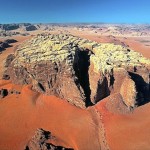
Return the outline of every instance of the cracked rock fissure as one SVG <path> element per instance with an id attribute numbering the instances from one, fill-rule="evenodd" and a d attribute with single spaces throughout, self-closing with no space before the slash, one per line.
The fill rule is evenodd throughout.
<path id="1" fill-rule="evenodd" d="M 86 97 L 85 102 L 86 102 L 86 106 L 88 106 L 92 105 L 91 98 L 90 100 L 91 92 L 89 80 L 89 74 L 88 74 L 90 63 L 90 57 L 89 50 L 87 49 L 85 50 L 78 50 L 75 52 L 75 56 L 73 64 L 73 69 L 74 67 L 75 74 L 78 78 L 80 84 L 84 91 L 85 97 Z"/>

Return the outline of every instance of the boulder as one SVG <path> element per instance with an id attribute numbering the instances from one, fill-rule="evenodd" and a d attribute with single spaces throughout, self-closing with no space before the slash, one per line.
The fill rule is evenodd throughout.
<path id="1" fill-rule="evenodd" d="M 0 99 L 3 98 L 8 95 L 8 90 L 6 89 L 1 89 L 0 92 Z"/>

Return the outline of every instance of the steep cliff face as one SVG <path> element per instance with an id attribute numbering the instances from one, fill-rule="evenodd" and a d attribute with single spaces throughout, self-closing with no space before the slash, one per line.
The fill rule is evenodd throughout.
<path id="1" fill-rule="evenodd" d="M 50 95 L 54 95 L 66 100 L 75 105 L 84 108 L 86 107 L 86 99 L 84 91 L 80 81 L 76 74 L 78 74 L 75 66 L 79 67 L 77 60 L 78 62 L 79 49 L 77 44 L 75 41 L 80 42 L 79 38 L 71 36 L 63 35 L 38 35 L 37 37 L 32 39 L 33 40 L 28 41 L 19 47 L 18 48 L 15 55 L 15 59 L 12 61 L 4 75 L 5 76 L 9 75 L 12 81 L 17 84 L 32 84 L 34 89 L 40 92 Z"/>
<path id="2" fill-rule="evenodd" d="M 100 100 L 114 93 L 119 93 L 123 96 L 123 100 L 128 107 L 134 107 L 143 103 L 148 96 L 149 98 L 149 71 L 148 67 L 150 64 L 150 60 L 146 59 L 147 58 L 142 57 L 142 55 L 119 45 L 109 44 L 102 44 L 98 47 L 96 47 L 92 50 L 94 54 L 91 55 L 90 60 L 91 63 L 89 71 L 90 80 L 91 96 L 91 101 L 92 99 L 93 103 L 97 103 Z M 134 91 L 133 97 L 135 97 L 133 103 L 133 99 L 130 99 L 131 97 L 129 93 L 130 89 Z M 123 94 L 123 89 L 126 90 L 127 95 Z M 131 103 L 127 102 L 129 99 L 132 101 Z M 129 86 L 126 85 L 129 84 Z M 132 87 L 132 89 L 129 88 Z"/>
<path id="3" fill-rule="evenodd" d="M 63 99 L 65 99 L 72 104 L 82 108 L 94 104 L 113 93 L 121 93 L 125 103 L 129 107 L 135 107 L 136 104 L 142 104 L 143 97 L 148 95 L 149 89 L 149 72 L 148 68 L 150 64 L 150 60 L 143 57 L 138 53 L 119 45 L 109 44 L 101 44 L 77 37 L 70 35 L 65 35 L 61 34 L 57 35 L 43 34 L 37 36 L 26 42 L 18 47 L 12 59 L 7 58 L 6 63 L 6 70 L 4 74 L 4 77 L 10 78 L 14 83 L 19 84 L 32 84 L 34 89 L 40 92 L 50 95 L 54 95 Z M 129 103 L 129 98 L 123 94 L 124 88 L 127 78 L 129 83 L 134 86 L 137 93 L 137 95 L 133 102 Z"/>

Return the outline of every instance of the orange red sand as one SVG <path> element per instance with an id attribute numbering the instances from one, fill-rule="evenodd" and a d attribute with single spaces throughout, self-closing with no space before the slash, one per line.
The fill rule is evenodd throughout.
<path id="1" fill-rule="evenodd" d="M 83 110 L 69 104 L 65 101 L 57 98 L 54 96 L 50 96 L 42 95 L 38 93 L 31 90 L 31 86 L 26 86 L 22 88 L 22 91 L 20 95 L 13 94 L 6 97 L 0 101 L 0 134 L 1 132 L 0 141 L 0 149 L 8 149 L 8 150 L 12 149 L 19 150 L 24 148 L 28 141 L 34 134 L 35 130 L 38 128 L 43 128 L 44 130 L 51 131 L 52 135 L 56 137 L 56 140 L 50 142 L 56 145 L 61 145 L 66 147 L 70 147 L 76 149 L 89 149 L 89 150 L 93 148 L 93 143 L 96 150 L 100 146 L 98 137 L 97 139 L 97 134 L 90 112 L 87 110 Z M 93 142 L 91 145 L 91 140 Z"/>
<path id="2" fill-rule="evenodd" d="M 98 104 L 93 107 L 83 110 L 74 106 L 70 105 L 69 103 L 54 96 L 48 96 L 40 94 L 31 90 L 31 85 L 28 86 L 20 87 L 22 93 L 18 95 L 14 94 L 8 96 L 0 100 L 0 149 L 5 150 L 18 150 L 23 149 L 33 135 L 37 128 L 42 128 L 45 130 L 50 131 L 55 138 L 54 140 L 49 140 L 49 142 L 54 144 L 72 148 L 80 150 L 92 150 L 90 149 L 98 150 L 100 147 L 100 138 L 98 132 L 100 128 L 99 123 L 97 123 L 101 121 L 98 116 L 98 114 L 94 113 L 94 107 L 102 116 L 103 125 L 104 123 L 106 139 L 111 150 L 142 150 L 149 150 L 150 144 L 150 127 L 149 129 L 150 121 L 150 104 L 147 104 L 136 109 L 133 113 L 125 115 L 120 115 L 111 113 L 105 106 L 107 99 L 98 103 Z M 10 83 L 7 83 L 0 88 L 5 87 L 11 88 L 11 87 L 15 88 L 15 86 Z"/>
<path id="3" fill-rule="evenodd" d="M 103 122 L 105 127 L 106 133 L 106 138 L 109 146 L 111 150 L 149 150 L 150 148 L 150 126 L 149 128 L 150 122 L 150 103 L 149 103 L 134 110 L 133 113 L 126 115 L 122 115 L 114 114 L 108 111 L 105 106 L 107 99 L 106 99 L 96 106 L 97 110 L 102 113 L 103 118 Z"/>

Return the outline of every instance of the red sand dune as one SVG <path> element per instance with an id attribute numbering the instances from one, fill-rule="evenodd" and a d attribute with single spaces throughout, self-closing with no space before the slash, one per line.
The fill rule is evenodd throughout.
<path id="1" fill-rule="evenodd" d="M 91 115 L 89 111 L 80 109 L 73 106 L 63 100 L 57 98 L 53 96 L 42 95 L 34 91 L 30 90 L 30 85 L 22 88 L 22 94 L 18 95 L 13 94 L 6 97 L 0 101 L 0 134 L 1 132 L 0 141 L 0 149 L 6 149 L 10 150 L 11 149 L 18 150 L 22 149 L 27 143 L 29 139 L 33 136 L 36 129 L 39 128 L 43 128 L 44 130 L 51 131 L 52 135 L 56 137 L 55 141 L 49 141 L 57 145 L 61 145 L 66 147 L 70 147 L 76 149 L 92 149 L 94 144 L 96 150 L 100 146 L 97 138 L 97 134 Z M 91 140 L 93 142 L 91 145 Z"/>
<path id="2" fill-rule="evenodd" d="M 96 105 L 96 109 L 101 113 L 103 117 L 102 118 L 106 132 L 106 138 L 109 146 L 111 150 L 149 150 L 150 148 L 150 126 L 149 128 L 150 122 L 150 103 L 147 104 L 140 107 L 136 109 L 131 113 L 130 114 L 122 115 L 116 114 L 109 112 L 106 107 L 106 103 L 108 99 L 106 98 L 98 104 Z"/>
<path id="3" fill-rule="evenodd" d="M 122 115 L 114 114 L 110 112 L 106 109 L 105 104 L 107 99 L 103 100 L 93 107 L 83 110 L 74 106 L 70 105 L 69 103 L 54 96 L 48 96 L 40 94 L 31 90 L 31 86 L 24 86 L 22 89 L 21 94 L 18 95 L 14 94 L 7 96 L 0 100 L 0 149 L 5 150 L 18 150 L 23 149 L 34 133 L 37 128 L 44 128 L 42 129 L 52 132 L 50 133 L 57 138 L 48 142 L 54 144 L 81 150 L 96 150 L 100 149 L 100 143 L 102 139 L 100 132 L 102 130 L 101 125 L 101 121 L 99 115 L 102 114 L 102 121 L 104 125 L 106 133 L 106 139 L 111 150 L 117 150 L 148 150 L 150 146 L 150 130 L 149 126 L 150 122 L 150 104 L 137 108 L 133 113 L 126 115 Z M 8 87 L 8 88 L 14 86 L 10 83 L 5 84 L 2 80 L 3 86 Z M 95 108 L 100 113 L 96 113 Z"/>

